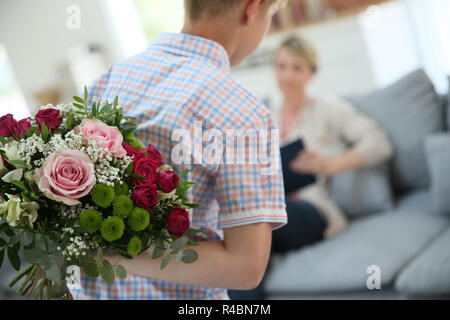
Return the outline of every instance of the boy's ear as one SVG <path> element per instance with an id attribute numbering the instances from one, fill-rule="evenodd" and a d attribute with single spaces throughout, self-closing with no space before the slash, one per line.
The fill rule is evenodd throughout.
<path id="1" fill-rule="evenodd" d="M 267 0 L 249 0 L 246 5 L 245 8 L 245 24 L 249 25 L 253 23 L 259 11 L 265 2 Z"/>

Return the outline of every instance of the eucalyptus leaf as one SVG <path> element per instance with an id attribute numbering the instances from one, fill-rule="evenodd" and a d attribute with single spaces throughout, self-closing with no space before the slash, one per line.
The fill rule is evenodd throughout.
<path id="1" fill-rule="evenodd" d="M 44 269 L 49 270 L 51 268 L 52 264 L 52 263 L 49 257 L 47 256 L 42 259 L 40 264 Z"/>
<path id="2" fill-rule="evenodd" d="M 55 282 L 60 282 L 61 280 L 61 269 L 58 265 L 53 259 L 50 259 L 51 263 L 51 267 L 47 270 L 46 271 L 46 275 L 47 279 L 51 280 Z"/>
<path id="3" fill-rule="evenodd" d="M 108 260 L 104 260 L 102 266 L 99 266 L 99 270 L 100 274 L 104 281 L 105 281 L 110 284 L 113 284 L 114 282 L 114 273 L 113 268 Z"/>
<path id="4" fill-rule="evenodd" d="M 182 260 L 183 254 L 184 253 L 181 249 L 176 255 L 176 256 L 175 260 L 176 264 L 180 264 L 181 260 Z"/>
<path id="5" fill-rule="evenodd" d="M 175 240 L 173 244 L 172 245 L 173 252 L 177 253 L 184 248 L 189 240 L 189 238 L 185 236 L 184 236 Z"/>
<path id="6" fill-rule="evenodd" d="M 90 262 L 86 262 L 81 266 L 82 270 L 88 277 L 96 279 L 99 275 L 99 271 L 98 266 L 96 263 Z"/>
<path id="7" fill-rule="evenodd" d="M 100 269 L 101 265 L 102 267 L 103 256 L 103 252 L 101 247 L 98 248 L 97 257 L 97 263 Z"/>
<path id="8" fill-rule="evenodd" d="M 43 258 L 47 256 L 47 252 L 39 249 L 25 249 L 23 252 L 24 256 L 26 260 L 33 264 L 38 265 L 40 264 Z"/>
<path id="9" fill-rule="evenodd" d="M 185 250 L 183 254 L 182 261 L 187 264 L 188 264 L 195 262 L 198 258 L 198 256 L 197 252 L 191 249 L 187 249 L 189 250 Z"/>
<path id="10" fill-rule="evenodd" d="M 24 246 L 30 246 L 34 239 L 34 234 L 31 232 L 25 232 L 20 235 L 20 237 L 21 241 Z"/>
<path id="11" fill-rule="evenodd" d="M 116 275 L 121 279 L 124 280 L 127 278 L 127 272 L 123 265 L 118 265 L 114 267 Z"/>
<path id="12" fill-rule="evenodd" d="M 165 267 L 166 267 L 169 262 L 171 256 L 172 250 L 171 248 L 167 248 L 165 252 L 162 260 L 161 267 L 160 267 L 162 271 Z"/>

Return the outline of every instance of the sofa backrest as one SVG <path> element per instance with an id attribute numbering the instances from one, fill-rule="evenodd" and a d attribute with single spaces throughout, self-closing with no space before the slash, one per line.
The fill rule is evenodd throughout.
<path id="1" fill-rule="evenodd" d="M 425 188 L 429 186 L 430 180 L 426 163 L 424 142 L 426 137 L 431 134 L 444 131 L 447 127 L 446 110 L 441 98 L 437 93 L 433 84 L 424 70 L 419 69 L 408 74 L 391 85 L 387 87 L 368 94 L 355 96 L 348 99 L 363 112 L 375 119 L 385 129 L 391 140 L 395 149 L 394 157 L 391 162 L 391 175 L 394 191 L 398 193 L 420 188 Z M 450 125 L 450 113 L 448 120 Z"/>

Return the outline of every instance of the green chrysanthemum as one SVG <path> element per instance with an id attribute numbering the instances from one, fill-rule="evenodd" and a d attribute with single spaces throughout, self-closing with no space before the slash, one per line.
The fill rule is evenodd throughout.
<path id="1" fill-rule="evenodd" d="M 106 208 L 110 207 L 115 197 L 115 192 L 114 188 L 105 184 L 101 183 L 93 187 L 90 194 L 94 203 L 98 206 L 102 208 Z"/>
<path id="2" fill-rule="evenodd" d="M 103 222 L 101 226 L 101 233 L 104 239 L 110 242 L 120 239 L 123 235 L 123 234 L 125 227 L 124 223 L 122 219 L 116 216 L 111 216 L 106 219 Z"/>
<path id="3" fill-rule="evenodd" d="M 93 241 L 96 243 L 100 243 L 103 239 L 101 235 L 97 234 L 96 233 L 93 237 Z"/>
<path id="4" fill-rule="evenodd" d="M 134 236 L 130 241 L 128 245 L 127 250 L 128 254 L 132 255 L 133 256 L 137 255 L 141 252 L 142 248 L 142 242 L 140 238 L 136 236 Z"/>
<path id="5" fill-rule="evenodd" d="M 114 187 L 116 196 L 121 195 L 128 195 L 129 191 L 129 187 L 128 187 L 127 183 L 123 182 L 121 185 L 120 182 L 116 182 Z"/>
<path id="6" fill-rule="evenodd" d="M 150 219 L 150 215 L 148 211 L 142 208 L 137 207 L 135 208 L 134 208 L 128 220 L 128 223 L 132 230 L 137 231 L 141 231 L 145 229 L 149 225 Z"/>
<path id="7" fill-rule="evenodd" d="M 115 198 L 113 205 L 113 215 L 119 217 L 123 219 L 127 218 L 130 214 L 134 207 L 133 201 L 128 196 L 124 195 L 120 195 Z"/>
<path id="8" fill-rule="evenodd" d="M 98 211 L 94 209 L 88 209 L 80 214 L 80 226 L 87 230 L 88 230 L 89 233 L 94 233 L 99 230 L 102 224 L 103 220 L 102 214 Z"/>

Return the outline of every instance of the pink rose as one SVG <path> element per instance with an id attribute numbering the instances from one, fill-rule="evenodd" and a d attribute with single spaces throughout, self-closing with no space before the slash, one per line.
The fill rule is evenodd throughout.
<path id="1" fill-rule="evenodd" d="M 167 170 L 166 170 L 159 172 L 158 178 L 158 182 L 161 188 L 161 190 L 165 193 L 169 193 L 176 189 L 178 185 L 179 181 L 179 177 L 178 176 L 175 172 Z"/>
<path id="2" fill-rule="evenodd" d="M 155 208 L 158 201 L 157 187 L 153 184 L 148 184 L 140 186 L 132 191 L 132 195 L 131 197 L 135 205 L 139 207 L 143 208 L 147 210 L 152 210 Z"/>
<path id="3" fill-rule="evenodd" d="M 148 158 L 144 158 L 135 158 L 133 161 L 134 166 L 133 173 L 138 174 L 146 179 L 142 180 L 132 179 L 133 185 L 138 186 L 145 184 L 156 184 L 158 177 L 157 167 L 157 163 L 153 160 Z"/>
<path id="4" fill-rule="evenodd" d="M 88 195 L 96 182 L 94 165 L 90 160 L 88 156 L 80 151 L 76 150 L 65 150 L 52 153 L 45 161 L 42 167 L 36 170 L 35 178 L 39 189 L 49 198 L 56 201 L 60 201 L 69 206 L 81 204 L 78 199 Z"/>
<path id="5" fill-rule="evenodd" d="M 127 154 L 126 150 L 122 147 L 123 137 L 118 128 L 109 126 L 99 120 L 93 119 L 84 119 L 80 125 L 73 129 L 76 134 L 82 133 L 85 137 L 90 138 L 100 143 L 100 146 L 114 153 L 114 156 L 118 158 L 125 156 Z"/>
<path id="6" fill-rule="evenodd" d="M 43 123 L 49 128 L 49 132 L 52 133 L 59 127 L 63 120 L 63 119 L 60 114 L 60 111 L 56 109 L 48 108 L 49 109 L 44 109 L 39 111 L 36 115 L 35 117 L 38 124 L 38 129 L 39 133 L 41 132 L 41 128 Z"/>
<path id="7" fill-rule="evenodd" d="M 16 119 L 15 121 L 13 114 L 8 114 L 1 117 L 0 118 L 0 136 L 9 137 L 13 136 L 14 133 L 17 137 L 20 135 L 20 131 L 17 127 L 18 123 Z"/>
<path id="8" fill-rule="evenodd" d="M 168 232 L 173 235 L 180 237 L 187 231 L 190 225 L 189 216 L 188 212 L 183 208 L 175 208 L 169 213 L 166 221 L 167 223 Z"/>

